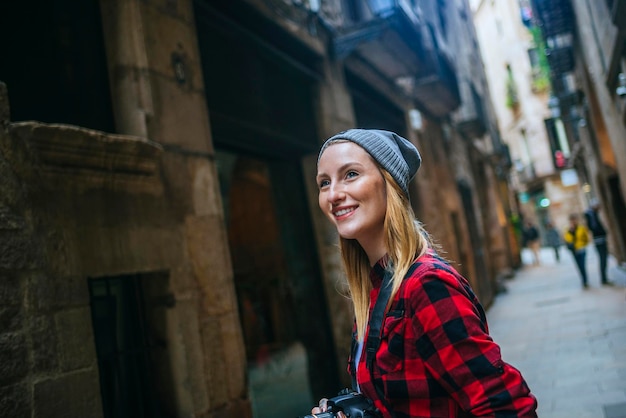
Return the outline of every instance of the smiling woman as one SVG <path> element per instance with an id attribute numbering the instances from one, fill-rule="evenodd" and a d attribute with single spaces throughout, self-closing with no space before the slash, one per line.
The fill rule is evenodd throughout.
<path id="1" fill-rule="evenodd" d="M 328 148 L 320 160 L 318 177 L 319 191 L 319 205 L 323 212 L 335 225 L 340 236 L 344 239 L 354 239 L 361 243 L 372 265 L 386 253 L 383 243 L 383 227 L 386 208 L 386 196 L 383 176 L 375 162 L 364 149 L 354 143 L 345 141 Z"/>
<path id="2" fill-rule="evenodd" d="M 408 185 L 421 165 L 421 156 L 413 144 L 395 133 L 381 130 L 352 129 L 333 136 L 324 143 L 319 154 L 317 178 L 320 208 L 336 227 L 340 237 L 340 248 L 354 309 L 355 323 L 349 368 L 354 388 L 373 401 L 383 417 L 495 416 L 536 417 L 536 400 L 519 371 L 502 360 L 499 346 L 489 337 L 485 313 L 467 280 L 435 253 L 427 233 L 416 219 L 410 205 Z M 330 404 L 324 399 L 311 410 L 313 414 L 327 411 Z"/>

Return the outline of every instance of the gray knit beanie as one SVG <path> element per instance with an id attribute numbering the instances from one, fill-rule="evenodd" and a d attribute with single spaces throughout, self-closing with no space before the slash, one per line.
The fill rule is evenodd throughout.
<path id="1" fill-rule="evenodd" d="M 415 175 L 421 164 L 421 157 L 415 146 L 410 142 L 404 138 L 390 131 L 370 129 L 351 129 L 346 131 L 338 133 L 325 141 L 320 150 L 318 157 L 318 164 L 321 156 L 327 147 L 334 142 L 341 140 L 349 141 L 357 144 L 367 151 L 372 157 L 376 161 L 393 177 L 404 192 L 407 197 L 409 196 L 408 187 L 409 182 Z"/>

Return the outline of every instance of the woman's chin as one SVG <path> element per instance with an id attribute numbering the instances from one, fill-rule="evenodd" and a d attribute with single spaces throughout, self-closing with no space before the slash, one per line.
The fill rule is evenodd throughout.
<path id="1" fill-rule="evenodd" d="M 344 239 L 351 240 L 352 240 L 356 239 L 355 234 L 351 232 L 347 231 L 338 231 L 339 236 Z"/>

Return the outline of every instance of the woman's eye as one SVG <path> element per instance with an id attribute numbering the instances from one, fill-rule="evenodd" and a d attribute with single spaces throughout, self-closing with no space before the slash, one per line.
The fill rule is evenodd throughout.
<path id="1" fill-rule="evenodd" d="M 352 178 L 358 176 L 358 173 L 354 171 L 350 171 L 346 173 L 346 177 L 348 178 Z"/>
<path id="2" fill-rule="evenodd" d="M 319 183 L 319 188 L 322 188 L 328 185 L 329 185 L 329 181 L 327 180 L 321 180 Z"/>

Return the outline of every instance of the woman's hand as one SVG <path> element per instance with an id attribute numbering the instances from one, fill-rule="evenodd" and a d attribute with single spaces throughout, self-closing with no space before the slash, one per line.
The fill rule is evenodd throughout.
<path id="1" fill-rule="evenodd" d="M 311 413 L 313 415 L 319 414 L 328 410 L 328 403 L 327 405 L 328 400 L 327 398 L 323 398 L 319 400 L 318 407 L 316 407 L 312 408 Z M 339 418 L 346 418 L 345 414 L 342 412 L 337 412 L 336 415 Z"/>
<path id="2" fill-rule="evenodd" d="M 328 399 L 326 398 L 322 398 L 319 402 L 317 407 L 312 408 L 311 413 L 313 415 L 328 411 L 327 410 L 327 403 Z"/>

